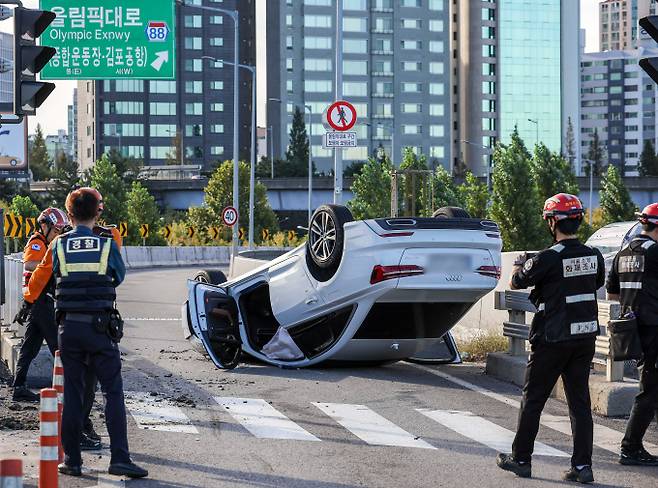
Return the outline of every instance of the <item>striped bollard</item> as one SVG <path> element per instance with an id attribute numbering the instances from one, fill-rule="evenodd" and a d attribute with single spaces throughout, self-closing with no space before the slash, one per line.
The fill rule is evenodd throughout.
<path id="1" fill-rule="evenodd" d="M 58 484 L 58 410 L 57 391 L 52 388 L 41 389 L 40 430 L 40 439 L 41 453 L 39 469 L 39 477 L 38 488 L 57 488 Z"/>
<path id="2" fill-rule="evenodd" d="M 58 459 L 61 464 L 64 460 L 64 454 L 61 437 L 63 402 L 64 382 L 64 371 L 59 350 L 55 352 L 53 378 L 53 383 L 52 387 L 57 391 L 58 409 Z"/>
<path id="3" fill-rule="evenodd" d="M 23 482 L 22 461 L 14 459 L 0 460 L 0 488 L 23 488 Z"/>

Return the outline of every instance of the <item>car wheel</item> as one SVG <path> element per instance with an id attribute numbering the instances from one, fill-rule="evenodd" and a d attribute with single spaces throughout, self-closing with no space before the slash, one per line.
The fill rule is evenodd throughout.
<path id="1" fill-rule="evenodd" d="M 432 218 L 471 218 L 470 214 L 465 210 L 459 207 L 448 206 L 440 208 L 433 213 Z"/>
<path id="2" fill-rule="evenodd" d="M 197 273 L 194 278 L 194 281 L 205 283 L 213 285 L 218 285 L 228 281 L 226 275 L 221 270 L 211 269 L 202 270 Z"/>
<path id="3" fill-rule="evenodd" d="M 333 276 L 339 265 L 342 258 L 344 241 L 344 231 L 343 227 L 345 223 L 353 221 L 353 216 L 347 207 L 338 205 L 321 205 L 314 213 L 309 224 L 309 233 L 306 248 L 307 263 L 311 274 L 320 281 L 327 281 Z"/>
<path id="4" fill-rule="evenodd" d="M 10 161 L 10 165 L 12 166 L 16 166 L 18 165 L 18 161 L 15 159 L 11 159 Z"/>

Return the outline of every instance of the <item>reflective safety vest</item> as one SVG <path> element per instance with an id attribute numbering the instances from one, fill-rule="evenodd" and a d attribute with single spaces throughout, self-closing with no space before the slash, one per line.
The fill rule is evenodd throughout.
<path id="1" fill-rule="evenodd" d="M 537 284 L 540 295 L 539 313 L 537 319 L 543 321 L 545 341 L 550 343 L 570 341 L 596 337 L 599 333 L 597 294 L 597 275 L 599 271 L 599 254 L 584 244 L 567 245 L 559 243 L 543 252 L 558 253 L 555 266 L 559 266 L 559 274 L 553 273 L 551 277 Z"/>
<path id="2" fill-rule="evenodd" d="M 628 245 L 620 251 L 616 259 L 616 270 L 619 276 L 620 294 L 620 303 L 625 310 L 632 310 L 641 323 L 649 325 L 658 325 L 658 276 L 653 276 L 645 271 L 648 250 L 658 244 L 657 242 L 645 235 L 640 235 L 630 241 Z"/>
<path id="3" fill-rule="evenodd" d="M 57 240 L 56 251 L 59 264 L 58 275 L 56 281 L 55 304 L 57 312 L 69 312 L 88 313 L 110 311 L 114 308 L 116 293 L 112 278 L 108 274 L 108 263 L 111 249 L 112 239 L 93 236 L 80 236 L 65 234 Z"/>
<path id="4" fill-rule="evenodd" d="M 48 245 L 44 236 L 38 232 L 34 232 L 31 236 L 26 245 L 23 254 L 23 262 L 34 261 L 40 262 L 47 251 Z M 23 291 L 25 291 L 33 272 L 23 268 Z"/>

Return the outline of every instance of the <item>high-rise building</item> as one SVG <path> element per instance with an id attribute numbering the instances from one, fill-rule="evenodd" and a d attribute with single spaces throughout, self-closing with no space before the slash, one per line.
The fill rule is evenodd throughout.
<path id="1" fill-rule="evenodd" d="M 568 127 L 570 122 L 577 140 L 580 131 L 579 96 L 580 90 L 579 65 L 580 25 L 579 0 L 454 0 L 453 29 L 455 33 L 453 90 L 456 94 L 453 156 L 457 165 L 469 167 L 477 176 L 485 176 L 490 170 L 494 146 L 497 142 L 508 143 L 515 128 L 529 147 L 540 141 L 553 151 L 563 151 Z M 573 158 L 574 169 L 579 172 L 579 143 Z"/>
<path id="2" fill-rule="evenodd" d="M 450 0 L 343 0 L 343 71 L 342 90 L 344 99 L 355 104 L 359 120 L 355 128 L 360 147 L 343 150 L 343 159 L 346 166 L 353 161 L 363 161 L 381 145 L 389 154 L 394 153 L 394 162 L 399 164 L 403 148 L 408 146 L 428 157 L 430 162 L 451 168 L 450 117 Z M 263 66 L 267 71 L 267 124 L 271 134 L 274 158 L 283 157 L 288 144 L 288 136 L 295 107 L 303 111 L 309 106 L 312 119 L 312 154 L 317 170 L 325 173 L 333 170 L 333 150 L 322 148 L 322 136 L 326 131 L 321 122 L 322 113 L 335 99 L 336 0 L 288 0 L 267 2 L 267 16 L 262 21 L 267 37 L 267 59 Z"/>
<path id="3" fill-rule="evenodd" d="M 49 158 L 56 164 L 59 157 L 63 154 L 68 154 L 70 143 L 68 135 L 64 129 L 59 129 L 57 134 L 49 135 L 45 136 L 45 143 Z"/>
<path id="4" fill-rule="evenodd" d="M 581 62 L 582 90 L 581 100 L 582 110 L 582 156 L 587 161 L 590 142 L 596 130 L 604 153 L 604 164 L 612 164 L 618 167 L 624 175 L 636 175 L 638 162 L 645 140 L 650 140 L 655 148 L 658 143 L 656 128 L 656 85 L 638 65 L 640 57 L 658 56 L 658 48 L 640 50 L 610 51 L 584 54 Z"/>
<path id="5" fill-rule="evenodd" d="M 68 138 L 69 146 L 67 150 L 68 155 L 75 161 L 78 161 L 77 146 L 77 136 L 78 112 L 77 87 L 73 91 L 73 103 L 67 107 L 68 121 Z"/>
<path id="6" fill-rule="evenodd" d="M 603 0 L 599 5 L 599 38 L 601 51 L 616 50 L 628 50 L 637 48 L 642 37 L 641 29 L 638 24 L 640 18 L 658 13 L 658 0 Z"/>
<path id="7" fill-rule="evenodd" d="M 9 71 L 4 73 L 0 73 L 0 104 L 10 104 L 3 107 L 3 112 L 9 112 L 13 111 L 13 71 Z M 0 57 L 13 62 L 13 35 L 4 32 L 0 32 Z"/>
<path id="8" fill-rule="evenodd" d="M 176 4 L 176 30 L 177 56 L 176 81 L 110 80 L 91 82 L 81 81 L 78 85 L 78 155 L 82 168 L 88 168 L 102 154 L 113 148 L 119 150 L 125 156 L 143 160 L 145 165 L 160 165 L 180 162 L 198 165 L 205 169 L 233 157 L 233 66 L 202 59 L 206 56 L 232 63 L 234 52 L 234 27 L 230 17 L 221 14 L 193 8 L 198 5 L 239 11 L 240 27 L 240 64 L 255 65 L 255 0 L 196 0 L 184 6 Z M 248 71 L 240 69 L 240 157 L 248 160 L 251 148 L 252 77 Z"/>

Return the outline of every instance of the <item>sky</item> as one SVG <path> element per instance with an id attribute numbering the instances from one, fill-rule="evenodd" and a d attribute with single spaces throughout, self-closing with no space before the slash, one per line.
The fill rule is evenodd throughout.
<path id="1" fill-rule="evenodd" d="M 67 106 L 72 104 L 73 90 L 78 84 L 74 81 L 56 81 L 56 88 L 46 101 L 37 111 L 37 116 L 29 118 L 29 132 L 33 133 L 37 124 L 41 125 L 46 134 L 56 134 L 58 129 L 67 129 Z M 598 47 L 598 6 L 599 0 L 581 0 L 581 26 L 587 30 L 586 51 L 595 51 Z M 9 32 L 13 31 L 13 20 L 0 21 L 0 30 Z M 23 0 L 24 6 L 28 8 L 38 8 L 39 0 Z M 259 91 L 263 89 L 264 76 L 260 76 Z M 264 4 L 265 0 L 259 0 L 258 5 Z M 272 2 L 281 0 L 268 0 Z"/>

